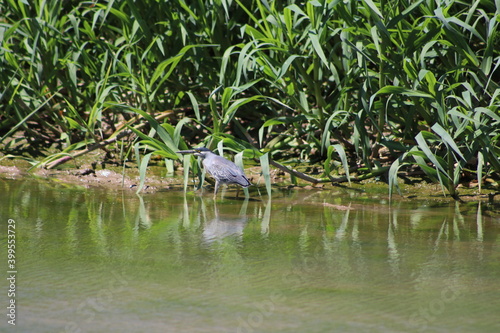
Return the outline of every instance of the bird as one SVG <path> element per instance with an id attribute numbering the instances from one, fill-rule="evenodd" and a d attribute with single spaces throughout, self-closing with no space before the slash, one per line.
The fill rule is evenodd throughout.
<path id="1" fill-rule="evenodd" d="M 214 197 L 216 197 L 218 192 L 219 186 L 222 184 L 236 184 L 245 188 L 252 185 L 246 176 L 243 170 L 234 163 L 221 156 L 217 155 L 207 148 L 203 147 L 180 151 L 176 153 L 185 154 L 192 154 L 202 159 L 202 163 L 205 170 L 207 172 L 215 179 L 215 184 Z"/>

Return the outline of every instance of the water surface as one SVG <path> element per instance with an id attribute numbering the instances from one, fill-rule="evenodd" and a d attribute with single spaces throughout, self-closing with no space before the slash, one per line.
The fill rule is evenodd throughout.
<path id="1" fill-rule="evenodd" d="M 486 203 L 394 202 L 390 204 L 383 198 L 345 189 L 334 191 L 297 191 L 277 192 L 271 200 L 252 191 L 251 200 L 235 199 L 234 192 L 227 191 L 224 198 L 214 201 L 211 194 L 185 196 L 179 191 L 165 191 L 137 196 L 130 190 L 90 189 L 39 180 L 4 180 L 0 181 L 0 213 L 3 262 L 6 263 L 7 220 L 14 219 L 16 224 L 17 312 L 16 331 L 22 332 L 428 332 L 500 332 L 500 221 Z M 2 332 L 15 331 L 8 324 L 4 313 L 0 326 Z M 3 296 L 8 287 L 4 281 Z"/>

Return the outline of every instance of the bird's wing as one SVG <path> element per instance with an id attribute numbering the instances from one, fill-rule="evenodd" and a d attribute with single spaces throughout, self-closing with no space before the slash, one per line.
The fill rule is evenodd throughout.
<path id="1" fill-rule="evenodd" d="M 234 168 L 238 168 L 235 164 L 231 165 L 216 163 L 218 164 L 213 164 L 210 166 L 210 170 L 206 170 L 215 178 L 228 179 L 237 177 L 238 175 Z M 229 161 L 224 161 L 227 162 Z"/>
<path id="2" fill-rule="evenodd" d="M 246 177 L 241 169 L 232 162 L 228 160 L 224 159 L 220 159 L 217 163 L 213 163 L 207 171 L 215 178 L 224 183 L 235 183 L 245 187 L 249 186 L 251 184 Z"/>

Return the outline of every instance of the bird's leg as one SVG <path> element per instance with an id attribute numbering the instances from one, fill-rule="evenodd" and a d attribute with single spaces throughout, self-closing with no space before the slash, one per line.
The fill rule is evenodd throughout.
<path id="1" fill-rule="evenodd" d="M 240 188 L 238 185 L 237 189 L 236 198 L 238 198 Z"/>
<path id="2" fill-rule="evenodd" d="M 218 180 L 215 180 L 215 184 L 214 195 L 214 199 L 216 198 L 218 191 L 220 185 Z"/>

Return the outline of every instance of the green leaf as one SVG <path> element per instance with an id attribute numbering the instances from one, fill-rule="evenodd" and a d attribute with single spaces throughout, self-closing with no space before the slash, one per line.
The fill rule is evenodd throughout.
<path id="1" fill-rule="evenodd" d="M 165 151 L 173 156 L 173 159 L 177 159 L 177 155 L 174 153 L 179 149 L 172 138 L 165 129 L 159 124 L 157 120 L 146 112 L 139 109 L 134 108 L 133 111 L 141 115 L 148 121 L 151 126 L 157 133 L 165 145 Z M 144 138 L 144 134 L 142 132 L 135 130 L 131 127 L 128 127 L 135 133 L 143 138 Z"/>
<path id="2" fill-rule="evenodd" d="M 482 153 L 483 152 L 478 152 L 478 157 L 477 155 L 478 160 L 477 167 L 477 179 L 479 188 L 479 193 L 481 193 L 482 185 L 483 170 L 484 164 L 484 157 Z"/>
<path id="3" fill-rule="evenodd" d="M 323 164 L 324 168 L 324 171 L 325 175 L 330 175 L 331 171 L 331 163 L 332 155 L 334 148 L 333 146 L 329 146 L 327 150 L 327 157 Z"/>
<path id="4" fill-rule="evenodd" d="M 197 44 L 193 45 L 189 45 L 185 46 L 180 50 L 178 54 L 160 63 L 154 72 L 151 78 L 150 82 L 150 86 L 155 86 L 160 87 L 164 81 L 168 79 L 188 51 L 193 48 L 204 47 L 218 47 L 218 45 L 208 44 Z M 161 76 L 162 78 L 157 84 L 156 82 Z M 169 69 L 165 74 L 168 66 Z"/>
<path id="5" fill-rule="evenodd" d="M 285 122 L 281 120 L 273 118 L 268 120 L 260 127 L 259 132 L 259 143 L 261 148 L 263 144 L 263 139 L 264 129 L 267 127 L 271 127 L 275 125 L 278 125 L 285 124 Z"/>
<path id="6" fill-rule="evenodd" d="M 240 169 L 244 171 L 244 166 L 243 161 L 244 151 L 240 151 L 242 152 L 237 153 L 234 158 L 235 163 Z M 249 193 L 248 188 L 244 187 L 243 190 L 247 199 L 249 198 Z"/>
<path id="7" fill-rule="evenodd" d="M 392 197 L 393 188 L 395 187 L 400 195 L 401 195 L 401 191 L 399 187 L 398 180 L 398 172 L 400 167 L 404 165 L 403 163 L 408 153 L 406 152 L 399 156 L 397 160 L 394 161 L 391 165 L 388 173 L 389 191 L 389 199 L 393 198 Z"/>
<path id="8" fill-rule="evenodd" d="M 140 180 L 138 188 L 136 192 L 137 193 L 138 193 L 143 189 L 146 177 L 146 174 L 149 161 L 152 154 L 153 153 L 148 153 L 150 154 L 146 154 L 142 159 L 140 164 L 139 171 Z"/>
<path id="9" fill-rule="evenodd" d="M 175 127 L 174 133 L 173 136 L 174 145 L 178 148 L 181 144 L 181 142 L 182 138 L 181 133 L 183 126 L 191 121 L 191 118 L 185 117 L 179 121 Z"/>
<path id="10" fill-rule="evenodd" d="M 449 133 L 447 133 L 445 129 L 440 125 L 437 123 L 431 127 L 434 132 L 440 136 L 447 146 L 452 148 L 463 161 L 466 161 L 465 157 L 462 154 L 460 150 Z"/>
<path id="11" fill-rule="evenodd" d="M 375 99 L 378 95 L 385 94 L 396 94 L 403 95 L 411 97 L 415 97 L 435 99 L 434 96 L 424 92 L 416 90 L 411 90 L 403 87 L 397 86 L 385 86 L 379 90 L 374 94 L 370 97 L 369 105 L 369 109 L 371 110 Z"/>
<path id="12" fill-rule="evenodd" d="M 382 14 L 378 8 L 372 0 L 363 0 L 363 2 L 365 2 L 373 12 L 381 18 L 383 19 L 384 18 Z"/>
<path id="13" fill-rule="evenodd" d="M 397 86 L 385 86 L 378 91 L 377 90 L 376 95 L 383 94 L 399 94 L 413 97 L 430 98 L 434 99 L 434 96 L 424 92 L 416 90 L 411 90 L 403 87 Z"/>
<path id="14" fill-rule="evenodd" d="M 329 65 L 326 56 L 323 50 L 316 31 L 310 31 L 309 33 L 309 37 L 314 49 L 321 60 L 328 69 Z"/>
<path id="15" fill-rule="evenodd" d="M 198 103 L 195 96 L 194 95 L 191 91 L 187 91 L 186 93 L 190 99 L 191 103 L 193 107 L 193 111 L 195 112 L 196 119 L 199 121 L 201 121 L 201 117 Z"/>
<path id="16" fill-rule="evenodd" d="M 146 145 L 154 149 L 156 154 L 160 154 L 164 157 L 172 159 L 178 159 L 178 156 L 165 145 L 164 143 L 145 134 L 132 127 L 128 126 L 129 129 L 131 130 L 138 136 L 142 139 L 141 143 Z"/>
<path id="17" fill-rule="evenodd" d="M 235 114 L 238 109 L 242 106 L 256 100 L 262 100 L 264 96 L 258 95 L 256 95 L 251 97 L 238 99 L 233 102 L 228 108 L 226 111 L 224 118 L 224 125 L 226 125 L 231 121 Z"/>
<path id="18" fill-rule="evenodd" d="M 344 149 L 342 145 L 338 144 L 331 145 L 337 152 L 341 160 L 349 185 L 350 187 L 351 185 L 350 176 L 349 172 L 349 168 L 347 156 Z"/>
<path id="19" fill-rule="evenodd" d="M 183 175 L 184 183 L 183 181 L 184 188 L 184 192 L 187 192 L 189 181 L 189 174 L 191 162 L 191 155 L 184 155 L 183 160 Z"/>
<path id="20" fill-rule="evenodd" d="M 415 138 L 420 149 L 430 161 L 434 164 L 436 168 L 440 170 L 443 174 L 447 174 L 447 173 L 439 162 L 437 158 L 431 151 L 425 139 L 424 138 L 424 131 L 421 131 Z"/>
<path id="21" fill-rule="evenodd" d="M 261 156 L 260 157 L 260 161 L 262 172 L 264 179 L 267 192 L 269 197 L 273 196 L 272 195 L 271 182 L 270 172 L 269 161 L 269 157 L 268 153 L 265 154 Z"/>

